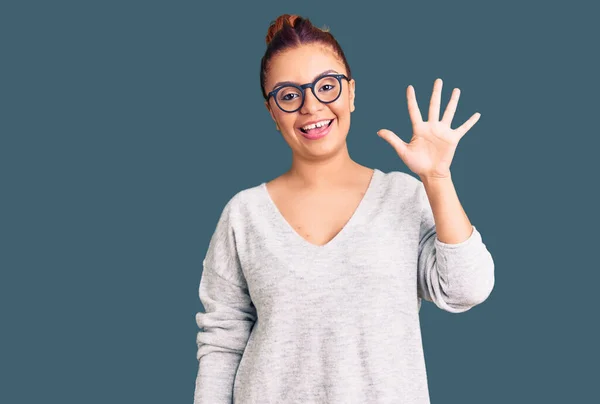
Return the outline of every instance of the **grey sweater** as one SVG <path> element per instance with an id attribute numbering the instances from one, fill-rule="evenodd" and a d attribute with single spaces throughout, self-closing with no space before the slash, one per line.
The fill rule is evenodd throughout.
<path id="1" fill-rule="evenodd" d="M 197 358 L 199 362 L 194 399 L 194 404 L 430 404 L 419 317 L 422 298 L 451 313 L 463 313 L 486 300 L 494 287 L 494 262 L 474 225 L 469 239 L 457 244 L 446 244 L 437 239 L 434 219 L 422 181 L 398 170 L 387 173 L 375 169 L 371 182 L 358 207 L 346 225 L 327 245 L 317 246 L 303 239 L 282 216 L 267 191 L 265 183 L 238 192 L 225 205 L 205 255 L 198 293 L 206 312 L 197 312 L 196 321 L 201 330 L 197 335 Z"/>

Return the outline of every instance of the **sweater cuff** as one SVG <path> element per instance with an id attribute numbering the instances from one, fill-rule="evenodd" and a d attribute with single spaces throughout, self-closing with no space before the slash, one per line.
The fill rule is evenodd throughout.
<path id="1" fill-rule="evenodd" d="M 466 272 L 470 272 L 476 267 L 486 266 L 489 259 L 487 250 L 482 241 L 482 236 L 475 226 L 472 226 L 472 232 L 469 238 L 460 243 L 450 244 L 442 242 L 436 236 L 434 244 L 435 244 L 437 260 L 443 271 L 449 276 L 455 279 Z"/>
<path id="2" fill-rule="evenodd" d="M 474 225 L 472 225 L 472 232 L 469 237 L 465 240 L 459 243 L 455 243 L 451 244 L 440 241 L 436 233 L 435 244 L 436 249 L 443 250 L 450 250 L 464 248 L 468 247 L 472 244 L 477 243 L 482 241 L 481 235 L 478 231 Z"/>

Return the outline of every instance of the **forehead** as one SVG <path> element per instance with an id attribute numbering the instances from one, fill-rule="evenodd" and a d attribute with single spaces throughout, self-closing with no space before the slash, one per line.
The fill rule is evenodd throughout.
<path id="1" fill-rule="evenodd" d="M 317 74 L 329 69 L 333 69 L 340 73 L 346 73 L 344 65 L 336 56 L 333 50 L 322 45 L 311 44 L 309 45 L 302 45 L 297 48 L 289 49 L 273 57 L 270 62 L 269 69 L 266 80 L 266 87 L 269 91 L 277 81 L 289 81 L 302 84 L 312 81 Z"/>

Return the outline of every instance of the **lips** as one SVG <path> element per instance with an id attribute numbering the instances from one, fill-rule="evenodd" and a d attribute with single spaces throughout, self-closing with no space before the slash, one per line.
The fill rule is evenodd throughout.
<path id="1" fill-rule="evenodd" d="M 334 119 L 330 119 L 330 120 L 329 124 L 321 128 L 322 129 L 324 129 L 326 127 L 332 126 L 330 125 L 332 124 Z M 302 132 L 306 134 L 308 133 L 303 129 L 302 128 L 302 127 L 297 128 Z M 318 120 L 320 121 L 316 121 L 316 122 L 320 122 L 324 120 Z M 302 125 L 304 126 L 308 125 L 307 123 L 306 125 Z"/>
<path id="2" fill-rule="evenodd" d="M 329 134 L 332 129 L 333 123 L 336 120 L 334 119 L 332 120 L 331 120 L 330 124 L 322 127 L 317 130 L 313 130 L 312 129 L 310 133 L 305 133 L 304 131 L 300 130 L 301 134 L 301 136 L 307 139 L 312 140 L 316 140 L 321 139 L 325 137 Z"/>

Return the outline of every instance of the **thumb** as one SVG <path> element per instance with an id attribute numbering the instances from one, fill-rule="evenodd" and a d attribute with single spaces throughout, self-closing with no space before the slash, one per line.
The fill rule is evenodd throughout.
<path id="1" fill-rule="evenodd" d="M 404 157 L 407 150 L 407 144 L 401 139 L 393 132 L 389 130 L 385 129 L 380 129 L 377 133 L 378 135 L 392 145 L 392 146 L 396 151 L 400 157 L 404 160 Z"/>

